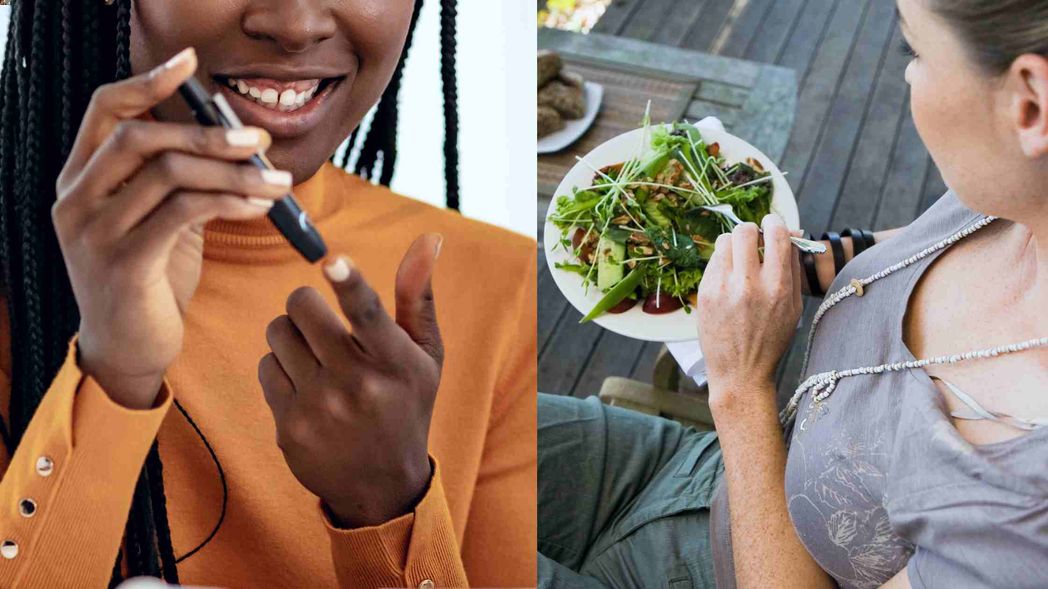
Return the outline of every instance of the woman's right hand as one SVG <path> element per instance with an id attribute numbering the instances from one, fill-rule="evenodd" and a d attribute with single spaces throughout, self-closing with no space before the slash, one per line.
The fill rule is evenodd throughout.
<path id="1" fill-rule="evenodd" d="M 56 183 L 57 200 L 52 209 L 52 218 L 80 313 L 79 360 L 82 371 L 92 376 L 114 401 L 131 408 L 153 407 L 165 372 L 182 350 L 184 314 L 199 282 L 203 252 L 203 224 L 212 219 L 247 219 L 265 215 L 274 201 L 284 196 L 291 187 L 291 175 L 285 172 L 265 173 L 243 161 L 272 142 L 264 130 L 251 128 L 233 132 L 217 127 L 149 121 L 138 118 L 177 91 L 180 84 L 195 73 L 197 62 L 194 51 L 187 49 L 153 71 L 98 88 L 92 97 L 70 155 Z"/>

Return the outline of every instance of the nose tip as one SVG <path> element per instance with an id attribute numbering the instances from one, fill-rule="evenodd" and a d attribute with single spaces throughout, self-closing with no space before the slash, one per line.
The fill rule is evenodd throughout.
<path id="1" fill-rule="evenodd" d="M 290 53 L 300 53 L 336 35 L 336 24 L 330 11 L 323 7 L 324 2 L 286 0 L 274 3 L 254 3 L 261 6 L 247 12 L 243 20 L 243 28 L 246 34 L 252 38 L 269 40 L 275 43 L 284 51 Z"/>

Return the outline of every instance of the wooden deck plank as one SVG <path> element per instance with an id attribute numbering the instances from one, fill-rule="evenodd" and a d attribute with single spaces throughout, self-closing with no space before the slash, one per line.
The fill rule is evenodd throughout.
<path id="1" fill-rule="evenodd" d="M 830 229 L 830 222 L 850 165 L 859 134 L 868 110 L 876 77 L 882 66 L 886 50 L 894 28 L 894 8 L 890 3 L 874 1 L 870 6 L 858 34 L 851 57 L 839 83 L 839 90 L 824 119 L 824 131 L 813 155 L 810 166 L 798 187 L 803 197 L 799 201 L 800 217 L 809 231 L 820 232 Z"/>
<path id="2" fill-rule="evenodd" d="M 893 155 L 891 165 L 873 227 L 876 231 L 908 225 L 917 215 L 924 192 L 924 179 L 930 160 L 915 127 L 911 116 L 907 111 Z"/>
<path id="3" fill-rule="evenodd" d="M 580 376 L 571 393 L 574 396 L 582 398 L 599 393 L 605 379 L 612 376 L 629 377 L 635 364 L 643 353 L 645 342 L 624 337 L 607 331 L 603 331 L 588 362 L 584 367 Z M 644 381 L 650 382 L 650 373 Z"/>
<path id="4" fill-rule="evenodd" d="M 694 22 L 704 16 L 710 4 L 717 0 L 691 0 L 687 2 L 675 2 L 671 12 L 664 12 L 661 16 L 663 23 L 656 30 L 651 40 L 660 44 L 677 47 L 682 46 Z M 672 15 L 671 19 L 666 17 Z"/>
<path id="5" fill-rule="evenodd" d="M 647 41 L 651 40 L 655 37 L 658 30 L 666 26 L 666 14 L 671 11 L 676 11 L 675 0 L 644 0 L 623 27 L 619 35 L 635 39 Z M 701 2 L 693 2 L 689 4 L 701 4 Z"/>
<path id="6" fill-rule="evenodd" d="M 743 52 L 734 55 L 747 59 L 764 63 L 780 63 L 780 58 L 797 24 L 807 0 L 775 0 L 771 8 L 763 19 L 759 30 Z"/>
<path id="7" fill-rule="evenodd" d="M 539 254 L 539 269 L 537 287 L 538 304 L 537 311 L 538 316 L 537 323 L 537 349 L 540 355 L 550 341 L 556 327 L 565 313 L 569 304 L 565 298 L 559 291 L 547 266 L 544 255 L 540 250 Z"/>
<path id="8" fill-rule="evenodd" d="M 798 111 L 793 133 L 783 161 L 785 168 L 791 175 L 791 185 L 795 187 L 803 186 L 803 180 L 813 153 L 825 126 L 826 115 L 839 90 L 839 81 L 846 66 L 867 4 L 866 0 L 838 4 L 811 66 L 811 74 L 804 79 L 798 104 Z M 799 192 L 799 201 L 803 202 L 804 194 Z"/>
<path id="9" fill-rule="evenodd" d="M 742 109 L 736 116 L 737 125 L 726 125 L 728 130 L 747 140 L 776 162 L 781 162 L 791 134 L 797 107 L 797 84 L 795 74 L 789 69 L 766 66 Z"/>
<path id="10" fill-rule="evenodd" d="M 733 7 L 724 24 L 724 28 L 711 48 L 711 52 L 720 55 L 732 57 L 744 57 L 747 49 L 756 36 L 770 10 L 773 3 L 771 0 L 736 0 Z"/>
<path id="11" fill-rule="evenodd" d="M 896 25 L 885 63 L 880 72 L 862 131 L 857 140 L 857 145 L 844 186 L 840 193 L 830 226 L 836 230 L 844 227 L 871 228 L 890 163 L 890 158 L 907 104 L 908 86 L 904 78 L 904 70 L 909 59 L 894 48 L 901 38 L 901 33 Z"/>
<path id="12" fill-rule="evenodd" d="M 651 383 L 652 379 L 655 363 L 663 344 L 652 342 L 646 342 L 630 374 L 630 378 L 644 382 Z"/>
<path id="13" fill-rule="evenodd" d="M 778 53 L 772 58 L 771 62 L 793 69 L 798 77 L 799 83 L 803 87 L 808 74 L 813 68 L 813 59 L 817 54 L 820 44 L 828 33 L 827 29 L 831 26 L 831 19 L 839 10 L 838 0 L 807 0 L 795 22 L 787 40 Z M 865 0 L 854 0 L 861 3 Z"/>
<path id="14" fill-rule="evenodd" d="M 539 373 L 538 383 L 540 391 L 557 394 L 568 394 L 574 389 L 583 369 L 589 360 L 603 329 L 594 323 L 578 324 L 582 316 L 570 305 L 560 319 L 538 361 L 543 368 Z"/>
<path id="15" fill-rule="evenodd" d="M 643 5 L 645 0 L 613 0 L 604 13 L 593 28 L 593 32 L 603 33 L 615 35 L 621 32 L 635 12 Z"/>
<path id="16" fill-rule="evenodd" d="M 721 32 L 723 27 L 727 21 L 728 16 L 737 0 L 707 0 L 702 12 L 692 25 L 691 29 L 682 40 L 682 46 L 699 51 L 709 51 L 715 40 Z"/>

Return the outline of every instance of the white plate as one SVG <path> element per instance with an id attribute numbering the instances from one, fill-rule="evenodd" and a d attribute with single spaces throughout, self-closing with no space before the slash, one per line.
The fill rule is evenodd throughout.
<path id="1" fill-rule="evenodd" d="M 538 139 L 537 154 L 544 154 L 553 153 L 565 149 L 580 138 L 589 128 L 593 123 L 599 111 L 603 96 L 603 86 L 597 83 L 588 81 L 584 83 L 586 111 L 582 118 L 574 120 L 565 120 L 565 128 Z"/>
<path id="2" fill-rule="evenodd" d="M 544 236 L 546 259 L 557 286 L 573 306 L 585 316 L 604 296 L 596 286 L 591 284 L 587 294 L 580 275 L 555 268 L 557 262 L 577 262 L 565 248 L 557 247 L 561 231 L 548 219 L 555 211 L 556 197 L 572 194 L 572 187 L 586 188 L 592 185 L 593 171 L 583 162 L 578 162 L 567 174 L 558 187 L 548 209 Z M 682 309 L 668 314 L 658 315 L 644 313 L 639 304 L 629 311 L 619 314 L 605 314 L 595 319 L 595 323 L 613 332 L 635 339 L 660 342 L 676 342 L 696 339 L 697 335 L 693 317 Z M 799 215 L 794 195 L 784 176 L 773 161 L 747 142 L 720 129 L 698 125 L 706 144 L 719 143 L 721 154 L 730 162 L 739 162 L 751 157 L 759 161 L 764 169 L 771 172 L 774 186 L 772 210 L 782 216 L 789 228 L 799 229 Z M 597 168 L 622 162 L 646 155 L 650 149 L 650 142 L 642 144 L 644 129 L 638 129 L 611 139 L 597 147 L 585 157 L 586 162 Z"/>

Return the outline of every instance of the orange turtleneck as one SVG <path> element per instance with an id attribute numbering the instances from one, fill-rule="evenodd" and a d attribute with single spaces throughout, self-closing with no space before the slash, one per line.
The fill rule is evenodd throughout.
<path id="1" fill-rule="evenodd" d="M 136 412 L 115 405 L 93 380 L 77 370 L 74 341 L 14 456 L 0 455 L 0 543 L 0 587 L 104 587 L 111 577 L 139 470 L 155 438 L 163 461 L 168 514 L 176 556 L 186 555 L 207 537 L 221 516 L 223 493 L 215 463 L 183 413 L 170 407 L 176 398 L 210 443 L 224 471 L 228 492 L 226 511 L 218 532 L 206 545 L 177 565 L 182 583 L 234 587 L 326 587 L 435 586 L 525 586 L 535 584 L 536 508 L 536 242 L 391 193 L 328 164 L 294 191 L 334 253 L 347 252 L 391 309 L 396 268 L 411 241 L 422 232 L 441 232 L 446 238 L 433 283 L 446 350 L 446 359 L 430 435 L 430 451 L 438 467 L 427 494 L 414 512 L 373 528 L 336 530 L 324 516 L 317 499 L 296 482 L 275 443 L 274 423 L 256 377 L 257 362 L 267 351 L 264 326 L 283 313 L 286 297 L 297 287 L 311 284 L 338 306 L 318 267 L 305 264 L 265 218 L 247 222 L 214 222 L 207 225 L 203 278 L 187 313 L 184 351 L 168 373 L 157 408 Z M 7 316 L 0 317 L 0 408 L 9 407 L 10 342 Z M 36 510 L 29 518 L 19 511 L 24 499 L 35 501 Z"/>

